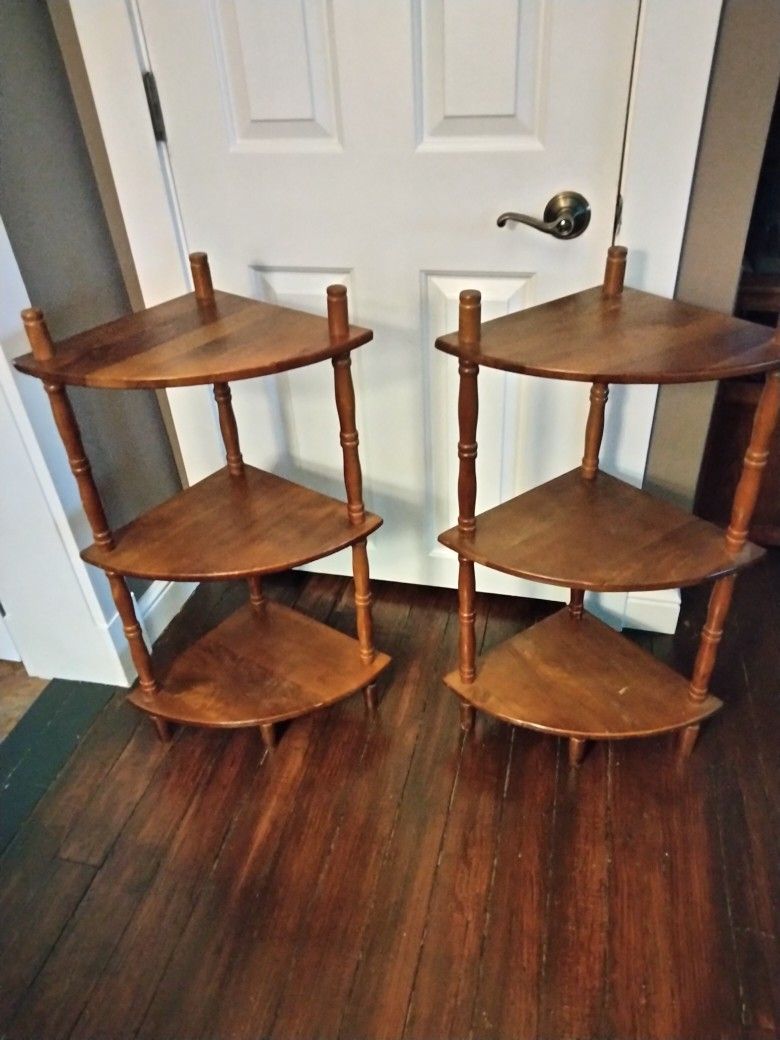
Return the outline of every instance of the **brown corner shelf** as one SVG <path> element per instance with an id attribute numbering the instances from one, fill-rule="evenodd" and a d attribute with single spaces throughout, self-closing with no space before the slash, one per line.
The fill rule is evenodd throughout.
<path id="1" fill-rule="evenodd" d="M 447 675 L 444 682 L 470 705 L 508 722 L 557 735 L 590 739 L 609 739 L 643 736 L 697 724 L 717 710 L 722 703 L 711 695 L 700 703 L 691 702 L 687 681 L 654 657 L 587 613 L 577 620 L 564 608 L 500 644 L 481 659 L 476 681 L 463 684 L 457 670 Z"/>
<path id="2" fill-rule="evenodd" d="M 359 524 L 349 523 L 346 504 L 275 475 L 245 464 L 241 476 L 231 476 L 226 467 L 217 471 L 114 532 L 114 548 L 93 544 L 80 554 L 88 563 L 122 574 L 145 578 L 189 581 L 234 579 L 279 572 L 326 556 L 366 538 L 382 524 L 382 519 L 368 512 Z"/>
<path id="3" fill-rule="evenodd" d="M 708 691 L 737 571 L 759 559 L 764 551 L 746 540 L 780 407 L 780 339 L 763 326 L 623 287 L 627 250 L 611 246 L 603 285 L 482 324 L 478 291 L 461 292 L 459 330 L 436 340 L 437 349 L 459 357 L 459 521 L 438 540 L 459 555 L 459 666 L 444 681 L 461 699 L 461 726 L 469 731 L 477 708 L 507 722 L 568 737 L 571 764 L 580 763 L 587 740 L 644 736 L 678 729 L 682 756 L 692 750 L 702 721 L 721 706 Z M 760 374 L 766 377 L 727 530 L 720 529 L 599 470 L 599 455 L 610 383 L 679 383 Z M 478 370 L 483 365 L 521 374 L 592 382 L 582 466 L 477 516 L 475 512 L 478 396 Z M 684 679 L 584 611 L 584 591 L 636 591 L 679 587 L 714 580 L 707 618 L 690 682 Z M 477 661 L 474 605 L 476 563 L 524 578 L 571 588 L 570 606 L 511 639 Z"/>
<path id="4" fill-rule="evenodd" d="M 474 533 L 461 532 L 456 526 L 438 536 L 441 543 L 473 562 L 522 578 L 570 588 L 604 591 L 643 591 L 690 586 L 737 571 L 761 558 L 765 551 L 749 542 L 735 553 L 725 547 L 725 531 L 602 471 L 587 481 L 577 468 L 477 516 Z"/>
<path id="5" fill-rule="evenodd" d="M 16 360 L 17 369 L 43 380 L 95 540 L 81 556 L 106 572 L 139 679 L 128 699 L 152 717 L 162 739 L 169 739 L 168 722 L 213 726 L 259 726 L 266 747 L 275 744 L 275 723 L 324 707 L 362 688 L 368 709 L 375 707 L 375 682 L 390 660 L 373 646 L 367 539 L 383 522 L 364 509 L 350 352 L 372 339 L 372 331 L 349 325 L 345 287 L 332 285 L 327 292 L 327 319 L 213 290 L 206 254 L 190 255 L 195 292 L 93 329 L 54 345 L 40 311 L 26 310 L 23 315 L 33 353 Z M 67 385 L 106 388 L 160 388 L 212 383 L 228 465 L 117 530 L 111 532 L 65 389 Z M 328 359 L 332 360 L 347 502 L 342 502 L 243 463 L 228 382 L 308 365 Z M 249 603 L 183 652 L 163 676 L 157 675 L 124 579 L 125 575 L 172 580 L 247 579 Z M 295 611 L 264 601 L 260 577 L 317 559 L 352 546 L 357 639 L 350 638 Z"/>
<path id="6" fill-rule="evenodd" d="M 444 352 L 489 367 L 548 378 L 607 383 L 680 383 L 715 380 L 768 371 L 780 364 L 780 346 L 764 326 L 630 288 L 615 296 L 605 296 L 600 286 L 483 323 L 478 343 L 463 344 L 457 332 L 437 338 L 435 347 Z"/>
<path id="7" fill-rule="evenodd" d="M 267 725 L 299 716 L 327 706 L 373 684 L 391 661 L 387 655 L 378 652 L 371 663 L 362 663 L 357 641 L 292 609 L 269 601 L 258 612 L 246 604 L 180 654 L 160 678 L 160 691 L 150 695 L 137 686 L 128 698 L 140 709 L 172 722 L 213 727 L 239 727 Z"/>
<path id="8" fill-rule="evenodd" d="M 297 368 L 334 357 L 371 341 L 372 331 L 350 325 L 334 344 L 325 318 L 215 290 L 212 300 L 199 300 L 195 292 L 123 317 L 58 342 L 51 358 L 37 358 L 31 353 L 14 360 L 17 369 L 32 376 L 65 384 L 99 388 L 165 388 L 239 380 Z"/>

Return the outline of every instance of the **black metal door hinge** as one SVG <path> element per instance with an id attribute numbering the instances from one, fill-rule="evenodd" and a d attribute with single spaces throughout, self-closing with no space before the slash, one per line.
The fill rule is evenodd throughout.
<path id="1" fill-rule="evenodd" d="M 150 71 L 144 71 L 142 77 L 155 139 L 159 142 L 167 142 L 165 125 L 154 73 Z"/>

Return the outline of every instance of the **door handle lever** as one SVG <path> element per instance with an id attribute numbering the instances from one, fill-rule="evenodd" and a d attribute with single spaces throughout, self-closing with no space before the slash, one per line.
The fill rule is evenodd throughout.
<path id="1" fill-rule="evenodd" d="M 577 237 L 585 231 L 590 223 L 591 213 L 588 201 L 579 192 L 565 191 L 557 194 L 550 200 L 545 208 L 542 220 L 525 214 L 507 212 L 500 215 L 497 220 L 497 225 L 502 228 L 510 221 L 524 224 L 544 233 L 560 239 L 569 239 Z"/>

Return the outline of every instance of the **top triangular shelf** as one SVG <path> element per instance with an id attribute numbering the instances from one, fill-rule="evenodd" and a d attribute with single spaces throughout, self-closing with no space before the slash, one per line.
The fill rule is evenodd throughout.
<path id="1" fill-rule="evenodd" d="M 338 355 L 368 342 L 374 334 L 367 329 L 349 325 L 346 336 L 332 344 L 326 319 L 295 310 L 264 303 L 216 290 L 212 302 L 199 300 L 194 292 L 108 323 L 57 343 L 52 359 L 36 360 L 31 353 L 15 360 L 16 368 L 33 376 L 73 385 L 109 388 L 159 388 L 232 381 L 296 368 Z"/>
<path id="2" fill-rule="evenodd" d="M 443 336 L 436 340 L 436 348 L 487 367 L 551 378 L 612 383 L 686 383 L 759 373 L 780 367 L 780 346 L 766 327 L 627 287 L 619 295 L 605 296 L 600 285 L 590 289 L 481 324 L 479 344 L 461 343 L 457 332 Z"/>

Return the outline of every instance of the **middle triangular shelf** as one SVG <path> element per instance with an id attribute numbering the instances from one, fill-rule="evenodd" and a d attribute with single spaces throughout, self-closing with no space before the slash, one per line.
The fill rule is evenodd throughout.
<path id="1" fill-rule="evenodd" d="M 604 591 L 650 590 L 688 586 L 738 570 L 762 557 L 764 551 L 750 542 L 736 555 L 725 550 L 724 530 L 601 471 L 589 482 L 577 468 L 477 516 L 475 533 L 466 536 L 455 527 L 441 534 L 438 541 L 465 558 L 512 575 L 561 586 Z"/>
<path id="2" fill-rule="evenodd" d="M 113 550 L 94 544 L 82 552 L 83 559 L 106 570 L 140 577 L 179 580 L 231 579 L 253 574 L 275 573 L 326 556 L 365 538 L 383 523 L 379 517 L 368 512 L 360 524 L 350 524 L 345 503 L 246 464 L 242 476 L 231 476 L 224 467 L 147 512 L 115 532 Z"/>

